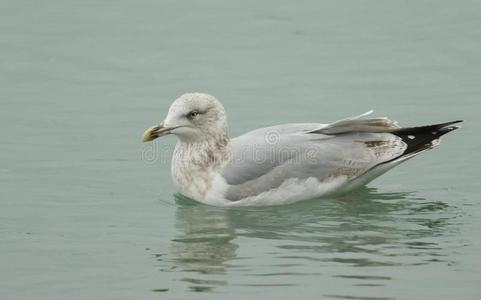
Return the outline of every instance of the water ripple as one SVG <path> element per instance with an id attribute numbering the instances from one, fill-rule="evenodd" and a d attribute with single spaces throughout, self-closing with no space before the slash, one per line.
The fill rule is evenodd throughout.
<path id="1" fill-rule="evenodd" d="M 438 201 L 427 201 L 411 193 L 383 193 L 367 188 L 340 199 L 317 199 L 293 205 L 264 208 L 243 208 L 227 209 L 200 205 L 182 197 L 176 197 L 177 206 L 176 221 L 177 235 L 172 238 L 168 255 L 155 256 L 165 267 L 161 269 L 181 276 L 177 280 L 186 284 L 188 289 L 194 292 L 212 292 L 230 286 L 266 287 L 302 285 L 302 278 L 314 277 L 325 278 L 324 269 L 337 268 L 345 272 L 329 277 L 345 281 L 350 285 L 368 289 L 383 286 L 392 279 L 391 271 L 402 266 L 419 266 L 427 264 L 451 264 L 455 262 L 445 260 L 453 250 L 453 246 L 444 244 L 439 237 L 455 235 L 457 231 L 455 219 L 460 215 L 458 209 Z M 326 298 L 361 299 L 392 299 L 388 297 L 360 297 L 338 294 L 325 294 Z M 363 270 L 378 270 L 375 274 L 353 272 Z M 231 278 L 243 278 L 240 282 Z"/>

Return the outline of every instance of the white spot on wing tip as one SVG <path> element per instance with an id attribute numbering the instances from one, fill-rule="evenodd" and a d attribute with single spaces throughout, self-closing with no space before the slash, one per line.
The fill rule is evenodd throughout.
<path id="1" fill-rule="evenodd" d="M 415 136 L 413 135 L 408 135 L 408 138 L 412 140 L 413 139 L 415 139 Z"/>

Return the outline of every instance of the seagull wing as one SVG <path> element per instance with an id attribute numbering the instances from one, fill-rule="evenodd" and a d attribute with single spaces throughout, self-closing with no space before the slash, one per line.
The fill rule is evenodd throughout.
<path id="1" fill-rule="evenodd" d="M 307 179 L 312 177 L 317 179 L 321 182 L 341 176 L 347 180 L 353 180 L 378 165 L 401 156 L 407 147 L 401 138 L 388 132 L 399 127 L 395 123 L 385 118 L 361 119 L 366 115 L 362 115 L 357 117 L 343 120 L 330 124 L 286 124 L 258 129 L 241 136 L 232 140 L 233 157 L 223 170 L 222 176 L 229 185 L 225 197 L 230 200 L 235 201 L 279 187 L 282 183 L 289 179 Z"/>

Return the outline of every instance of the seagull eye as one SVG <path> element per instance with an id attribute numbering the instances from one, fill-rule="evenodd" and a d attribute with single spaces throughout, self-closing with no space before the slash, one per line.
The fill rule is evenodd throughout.
<path id="1" fill-rule="evenodd" d="M 196 117 L 199 113 L 198 111 L 191 111 L 188 115 L 189 119 L 192 119 Z"/>

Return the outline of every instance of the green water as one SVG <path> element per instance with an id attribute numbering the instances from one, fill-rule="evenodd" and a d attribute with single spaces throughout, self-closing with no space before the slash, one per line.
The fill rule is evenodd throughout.
<path id="1" fill-rule="evenodd" d="M 481 243 L 480 166 L 481 58 L 481 1 L 96 1 L 48 1 L 0 0 L 0 299 L 416 299 L 481 299 Z M 169 137 L 150 145 L 140 143 L 142 131 L 163 118 L 172 100 L 184 92 L 203 91 L 216 95 L 227 107 L 232 136 L 257 127 L 287 122 L 328 122 L 375 108 L 377 115 L 388 115 L 406 126 L 464 118 L 464 128 L 445 137 L 441 146 L 396 168 L 362 190 L 341 199 L 320 199 L 282 207 L 239 209 L 218 209 L 175 198 L 170 176 L 169 157 L 176 139 Z"/>

